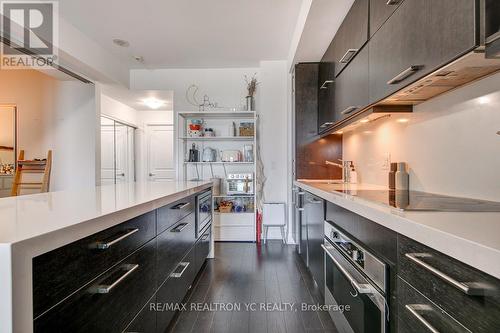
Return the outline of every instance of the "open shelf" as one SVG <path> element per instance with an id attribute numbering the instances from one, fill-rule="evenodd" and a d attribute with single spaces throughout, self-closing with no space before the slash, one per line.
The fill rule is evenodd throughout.
<path id="1" fill-rule="evenodd" d="M 198 111 L 191 111 L 187 112 L 179 112 L 178 115 L 185 118 L 227 118 L 232 119 L 230 118 L 250 119 L 254 118 L 256 113 L 255 111 Z"/>
<path id="2" fill-rule="evenodd" d="M 254 141 L 254 136 L 235 136 L 231 137 L 227 136 L 225 137 L 221 136 L 219 137 L 181 137 L 177 138 L 180 140 L 191 141 Z"/>
<path id="3" fill-rule="evenodd" d="M 233 195 L 229 195 L 225 194 L 227 195 L 214 195 L 211 197 L 216 198 L 253 198 L 254 196 L 254 194 L 245 194 Z"/>

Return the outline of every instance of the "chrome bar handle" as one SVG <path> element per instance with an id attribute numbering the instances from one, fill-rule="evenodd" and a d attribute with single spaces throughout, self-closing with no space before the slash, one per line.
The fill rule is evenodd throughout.
<path id="1" fill-rule="evenodd" d="M 414 304 L 408 305 L 408 304 L 404 306 L 410 313 L 432 333 L 440 333 L 440 331 L 433 327 L 419 312 L 420 311 L 434 311 L 431 306 L 422 304 Z"/>
<path id="2" fill-rule="evenodd" d="M 467 295 L 474 296 L 483 296 L 487 294 L 490 289 L 487 285 L 475 282 L 461 282 L 451 277 L 445 273 L 438 269 L 432 266 L 420 259 L 421 258 L 429 258 L 433 255 L 426 253 L 406 253 L 405 256 L 412 261 L 423 268 L 429 271 L 447 283 L 458 289 Z"/>
<path id="3" fill-rule="evenodd" d="M 188 226 L 188 223 L 182 223 L 178 225 L 169 232 L 180 232 Z"/>
<path id="4" fill-rule="evenodd" d="M 354 288 L 355 288 L 358 293 L 363 294 L 370 294 L 374 293 L 374 289 L 371 285 L 367 284 L 363 284 L 356 281 L 354 277 L 337 261 L 330 252 L 324 245 L 325 244 L 321 244 L 321 246 L 326 254 L 330 257 L 333 262 L 342 273 L 349 281 Z"/>
<path id="5" fill-rule="evenodd" d="M 350 106 L 348 107 L 340 113 L 343 115 L 346 115 L 351 113 L 358 109 L 360 107 L 354 106 Z"/>
<path id="6" fill-rule="evenodd" d="M 139 231 L 139 228 L 135 228 L 130 230 L 126 233 L 108 242 L 101 242 L 99 241 L 93 244 L 91 247 L 103 250 L 109 248 L 115 244 L 127 238 L 135 233 Z"/>
<path id="7" fill-rule="evenodd" d="M 129 264 L 127 265 L 123 265 L 119 267 L 122 268 L 127 268 L 126 272 L 111 284 L 107 285 L 98 285 L 94 286 L 89 289 L 89 292 L 93 294 L 106 294 L 108 293 L 120 283 L 136 270 L 139 266 L 138 264 Z"/>
<path id="8" fill-rule="evenodd" d="M 396 76 L 387 82 L 388 85 L 392 85 L 397 84 L 424 68 L 424 65 L 412 65 Z"/>
<path id="9" fill-rule="evenodd" d="M 179 210 L 183 209 L 187 207 L 192 203 L 188 202 L 187 203 L 179 204 L 176 205 L 171 208 L 171 209 L 175 210 Z"/>
<path id="10" fill-rule="evenodd" d="M 176 269 L 181 266 L 183 266 L 183 269 L 178 273 L 174 272 L 170 274 L 170 277 L 174 278 L 178 278 L 182 277 L 183 274 L 186 270 L 190 263 L 188 262 L 180 262 Z"/>
<path id="11" fill-rule="evenodd" d="M 307 201 L 312 204 L 322 204 L 325 203 L 321 200 L 314 199 L 310 198 L 309 197 Z"/>
<path id="12" fill-rule="evenodd" d="M 323 123 L 320 127 L 321 128 L 325 128 L 334 124 L 333 122 L 327 122 Z"/>
<path id="13" fill-rule="evenodd" d="M 345 64 L 349 62 L 356 54 L 359 50 L 360 49 L 348 49 L 341 59 L 340 58 L 339 63 L 341 63 Z"/>
<path id="14" fill-rule="evenodd" d="M 400 4 L 402 0 L 388 0 L 386 3 L 386 5 L 398 5 Z"/>
<path id="15" fill-rule="evenodd" d="M 323 84 L 321 85 L 320 89 L 325 89 L 329 88 L 326 86 L 330 84 L 333 83 L 333 80 L 325 80 Z"/>

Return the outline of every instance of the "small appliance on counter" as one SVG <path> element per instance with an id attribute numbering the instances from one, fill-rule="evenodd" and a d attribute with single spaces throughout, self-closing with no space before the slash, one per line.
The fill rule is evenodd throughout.
<path id="1" fill-rule="evenodd" d="M 203 151 L 203 162 L 215 162 L 217 158 L 217 151 L 214 149 L 209 147 L 205 147 Z"/>
<path id="2" fill-rule="evenodd" d="M 224 162 L 241 162 L 242 160 L 242 155 L 241 151 L 237 150 L 223 150 L 221 153 L 221 161 Z"/>
<path id="3" fill-rule="evenodd" d="M 249 195 L 254 194 L 254 177 L 253 173 L 232 173 L 228 175 L 226 181 L 227 191 L 226 191 L 228 195 L 238 195 L 245 194 Z"/>
<path id="4" fill-rule="evenodd" d="M 193 142 L 192 147 L 189 151 L 188 163 L 189 162 L 199 162 L 199 153 L 198 149 L 197 149 L 195 144 Z"/>

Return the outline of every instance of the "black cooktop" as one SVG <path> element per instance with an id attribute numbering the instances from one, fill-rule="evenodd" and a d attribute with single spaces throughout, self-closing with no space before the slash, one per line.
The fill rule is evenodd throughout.
<path id="1" fill-rule="evenodd" d="M 455 212 L 500 212 L 500 202 L 487 201 L 483 200 L 457 197 L 448 196 L 430 193 L 416 191 L 384 190 L 336 190 L 336 191 L 386 205 L 406 211 L 432 211 Z"/>

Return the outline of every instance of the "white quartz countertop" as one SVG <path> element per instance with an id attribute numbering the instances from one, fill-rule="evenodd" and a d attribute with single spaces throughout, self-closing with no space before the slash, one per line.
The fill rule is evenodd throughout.
<path id="1" fill-rule="evenodd" d="M 195 182 L 177 181 L 166 181 L 164 182 L 139 182 L 100 186 L 81 190 L 54 192 L 0 199 L 0 332 L 33 332 L 32 278 L 32 258 L 138 216 L 211 187 L 212 183 L 208 181 Z"/>
<path id="2" fill-rule="evenodd" d="M 113 185 L 107 185 L 72 191 L 64 191 L 5 198 L 0 199 L 0 244 L 13 244 L 45 235 L 58 230 L 70 228 L 82 223 L 110 216 L 140 206 L 147 206 L 143 209 L 135 210 L 134 217 L 157 208 L 188 195 L 199 191 L 210 186 L 211 182 L 167 181 L 163 182 L 140 182 L 124 183 Z"/>
<path id="3" fill-rule="evenodd" d="M 493 276 L 500 279 L 500 213 L 480 212 L 439 212 L 403 211 L 357 197 L 334 191 L 338 190 L 377 190 L 386 188 L 380 186 L 364 184 L 327 184 L 323 182 L 296 181 L 295 185 L 311 193 L 408 237 Z"/>

